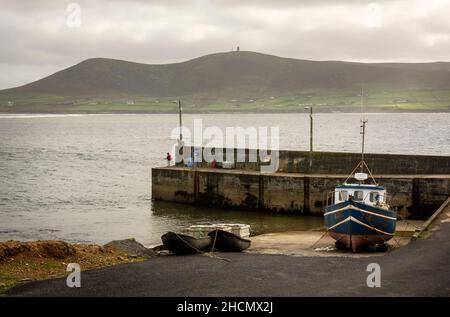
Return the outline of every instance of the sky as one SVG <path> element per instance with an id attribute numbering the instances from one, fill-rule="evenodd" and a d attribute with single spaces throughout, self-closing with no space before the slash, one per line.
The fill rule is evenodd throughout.
<path id="1" fill-rule="evenodd" d="M 387 61 L 408 62 L 450 61 L 450 0 L 384 0 L 376 1 L 354 0 L 232 0 L 81 0 L 77 1 L 43 0 L 24 1 L 20 0 L 0 0 L 0 89 L 18 86 L 34 81 L 89 58 L 102 57 L 119 59 L 152 64 L 178 62 L 212 53 L 231 51 L 239 46 L 241 50 L 254 51 L 286 57 L 316 60 L 337 60 L 371 62 L 383 62 Z"/>

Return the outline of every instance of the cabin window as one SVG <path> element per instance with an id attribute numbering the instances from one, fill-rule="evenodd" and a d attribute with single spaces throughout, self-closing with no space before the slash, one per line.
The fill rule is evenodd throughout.
<path id="1" fill-rule="evenodd" d="M 370 195 L 370 202 L 377 202 L 379 199 L 379 193 L 377 192 L 371 192 Z"/>
<path id="2" fill-rule="evenodd" d="M 346 191 L 339 191 L 339 199 L 340 201 L 344 201 L 348 199 L 348 192 Z"/>
<path id="3" fill-rule="evenodd" d="M 362 191 L 355 191 L 354 194 L 354 200 L 357 201 L 362 201 L 364 198 L 364 192 Z"/>

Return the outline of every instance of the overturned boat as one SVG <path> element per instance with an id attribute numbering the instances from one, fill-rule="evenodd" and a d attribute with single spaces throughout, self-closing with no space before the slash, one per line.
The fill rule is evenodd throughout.
<path id="1" fill-rule="evenodd" d="M 173 232 L 169 232 L 161 236 L 161 239 L 164 245 L 168 250 L 177 255 L 181 255 L 194 254 L 203 251 L 210 251 L 212 238 L 209 236 L 201 238 L 197 238 L 187 235 Z"/>
<path id="2" fill-rule="evenodd" d="M 208 235 L 213 240 L 211 241 L 213 248 L 223 252 L 240 252 L 250 247 L 251 243 L 251 240 L 245 239 L 237 235 L 227 231 L 218 229 L 210 232 Z"/>

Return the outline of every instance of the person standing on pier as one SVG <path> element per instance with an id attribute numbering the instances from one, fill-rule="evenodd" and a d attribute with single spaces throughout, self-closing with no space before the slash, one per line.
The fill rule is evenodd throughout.
<path id="1" fill-rule="evenodd" d="M 168 151 L 167 154 L 166 159 L 167 161 L 169 167 L 170 165 L 170 163 L 172 159 L 171 155 Z"/>

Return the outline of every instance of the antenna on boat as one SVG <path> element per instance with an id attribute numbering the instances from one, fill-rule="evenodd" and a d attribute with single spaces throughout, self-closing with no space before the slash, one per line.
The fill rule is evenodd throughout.
<path id="1" fill-rule="evenodd" d="M 360 133 L 362 136 L 361 159 L 361 160 L 347 178 L 345 182 L 346 184 L 350 177 L 354 174 L 354 178 L 359 181 L 360 185 L 363 181 L 367 180 L 369 175 L 376 186 L 377 183 L 372 174 L 369 168 L 365 162 L 365 134 L 366 124 L 369 120 L 365 118 L 364 103 L 364 83 L 361 83 L 361 111 L 362 115 L 361 122 L 361 129 Z M 364 173 L 364 168 L 367 168 L 368 174 Z M 357 168 L 361 169 L 359 173 L 354 173 L 359 169 Z"/>
<path id="2" fill-rule="evenodd" d="M 361 125 L 361 130 L 360 134 L 362 135 L 362 139 L 361 158 L 361 173 L 365 172 L 364 171 L 364 167 L 365 163 L 364 160 L 365 140 L 365 131 L 366 123 L 369 121 L 365 118 L 364 105 L 364 83 L 362 83 L 361 88 L 361 110 L 362 114 Z"/>

